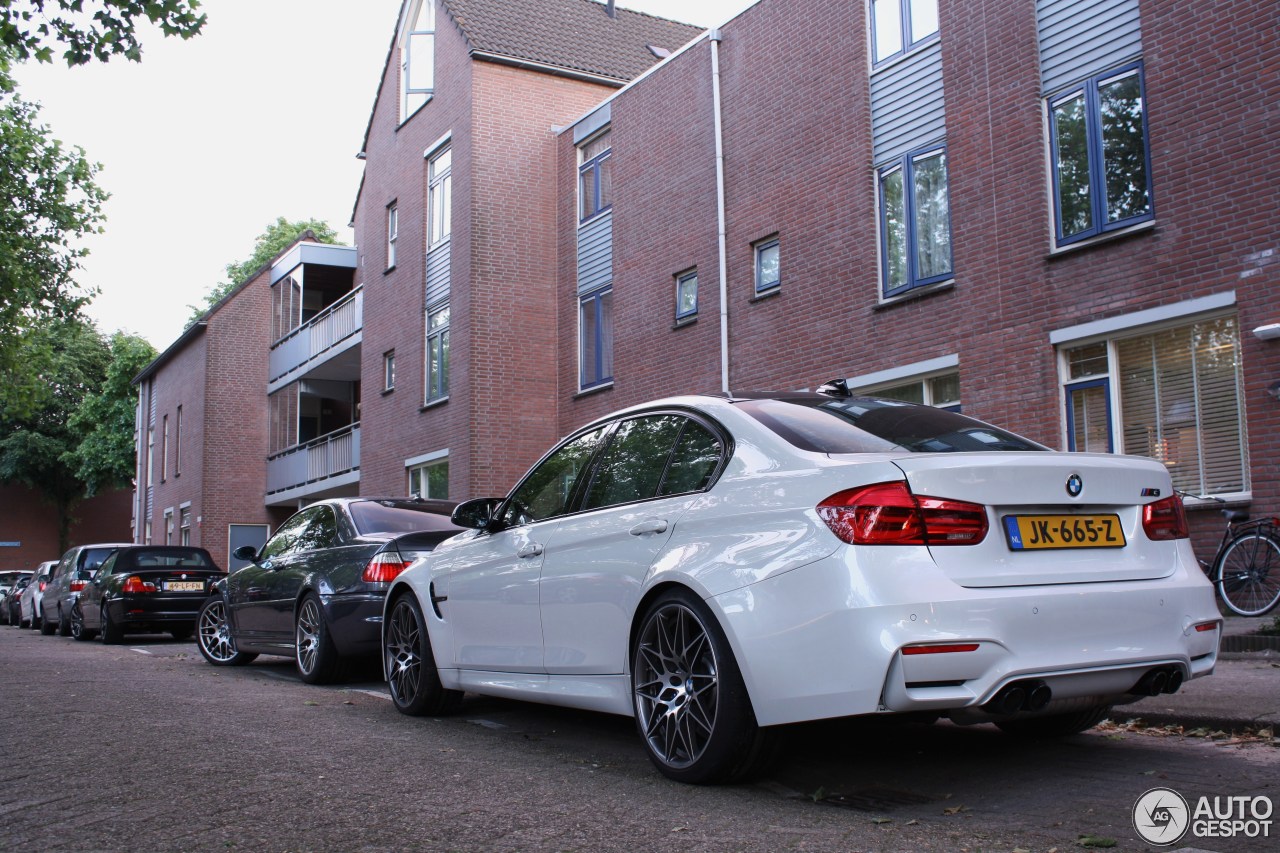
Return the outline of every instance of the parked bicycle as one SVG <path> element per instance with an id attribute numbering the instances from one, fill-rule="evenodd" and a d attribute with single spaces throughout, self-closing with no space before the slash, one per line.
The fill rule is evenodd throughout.
<path id="1" fill-rule="evenodd" d="M 1227 518 L 1227 526 L 1212 563 L 1200 561 L 1222 600 L 1230 610 L 1242 616 L 1261 616 L 1273 609 L 1280 600 L 1280 519 L 1272 517 L 1250 520 L 1247 510 L 1224 508 L 1221 513 Z M 1188 496 L 1225 503 L 1221 498 L 1200 496 L 1184 493 Z"/>

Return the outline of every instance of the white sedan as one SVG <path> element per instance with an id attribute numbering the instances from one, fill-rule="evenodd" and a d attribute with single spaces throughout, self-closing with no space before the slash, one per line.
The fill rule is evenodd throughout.
<path id="1" fill-rule="evenodd" d="M 395 705 L 406 714 L 440 714 L 457 708 L 464 691 L 634 716 L 649 755 L 662 774 L 685 782 L 733 781 L 759 771 L 782 724 L 853 715 L 945 715 L 957 723 L 991 722 L 1018 734 L 1057 735 L 1079 732 L 1101 721 L 1112 705 L 1173 690 L 1215 668 L 1221 623 L 1211 587 L 1190 548 L 1185 513 L 1163 465 L 1145 457 L 1061 453 L 957 413 L 888 400 L 833 393 L 677 397 L 627 409 L 589 424 L 548 452 L 507 497 L 461 503 L 453 521 L 469 529 L 422 556 L 394 582 L 387 599 L 383 631 L 384 669 Z"/>

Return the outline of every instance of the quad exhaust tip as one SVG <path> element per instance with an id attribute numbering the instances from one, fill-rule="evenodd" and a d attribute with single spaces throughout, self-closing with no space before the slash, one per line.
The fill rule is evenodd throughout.
<path id="1" fill-rule="evenodd" d="M 1008 716 L 1024 711 L 1039 711 L 1044 709 L 1052 699 L 1052 689 L 1042 680 L 1024 680 L 1011 683 L 998 691 L 994 697 L 982 706 L 985 711 L 997 715 Z"/>
<path id="2" fill-rule="evenodd" d="M 1151 696 L 1176 693 L 1182 685 L 1184 678 L 1182 671 L 1176 667 L 1163 667 L 1150 670 L 1141 677 L 1131 690 L 1132 694 Z"/>

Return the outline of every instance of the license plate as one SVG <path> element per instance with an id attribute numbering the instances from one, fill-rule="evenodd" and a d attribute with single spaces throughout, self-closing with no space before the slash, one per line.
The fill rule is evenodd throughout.
<path id="1" fill-rule="evenodd" d="M 1009 545 L 1012 550 L 1064 549 L 1091 548 L 1118 548 L 1127 545 L 1118 516 L 1114 514 L 1095 514 L 1091 515 L 1016 515 L 1004 516 L 1002 520 Z"/>
<path id="2" fill-rule="evenodd" d="M 204 581 L 171 581 L 164 584 L 165 591 L 184 592 L 202 592 L 205 587 Z"/>

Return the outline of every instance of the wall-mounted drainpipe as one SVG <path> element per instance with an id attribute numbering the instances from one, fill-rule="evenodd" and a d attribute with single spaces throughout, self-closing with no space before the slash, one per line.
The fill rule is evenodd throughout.
<path id="1" fill-rule="evenodd" d="M 729 357 L 727 265 L 725 190 L 725 177 L 719 59 L 719 48 L 722 38 L 721 31 L 717 28 L 709 31 L 711 63 L 716 168 L 717 221 L 719 278 L 721 373 L 722 390 L 726 395 L 730 393 L 729 374 Z"/>

